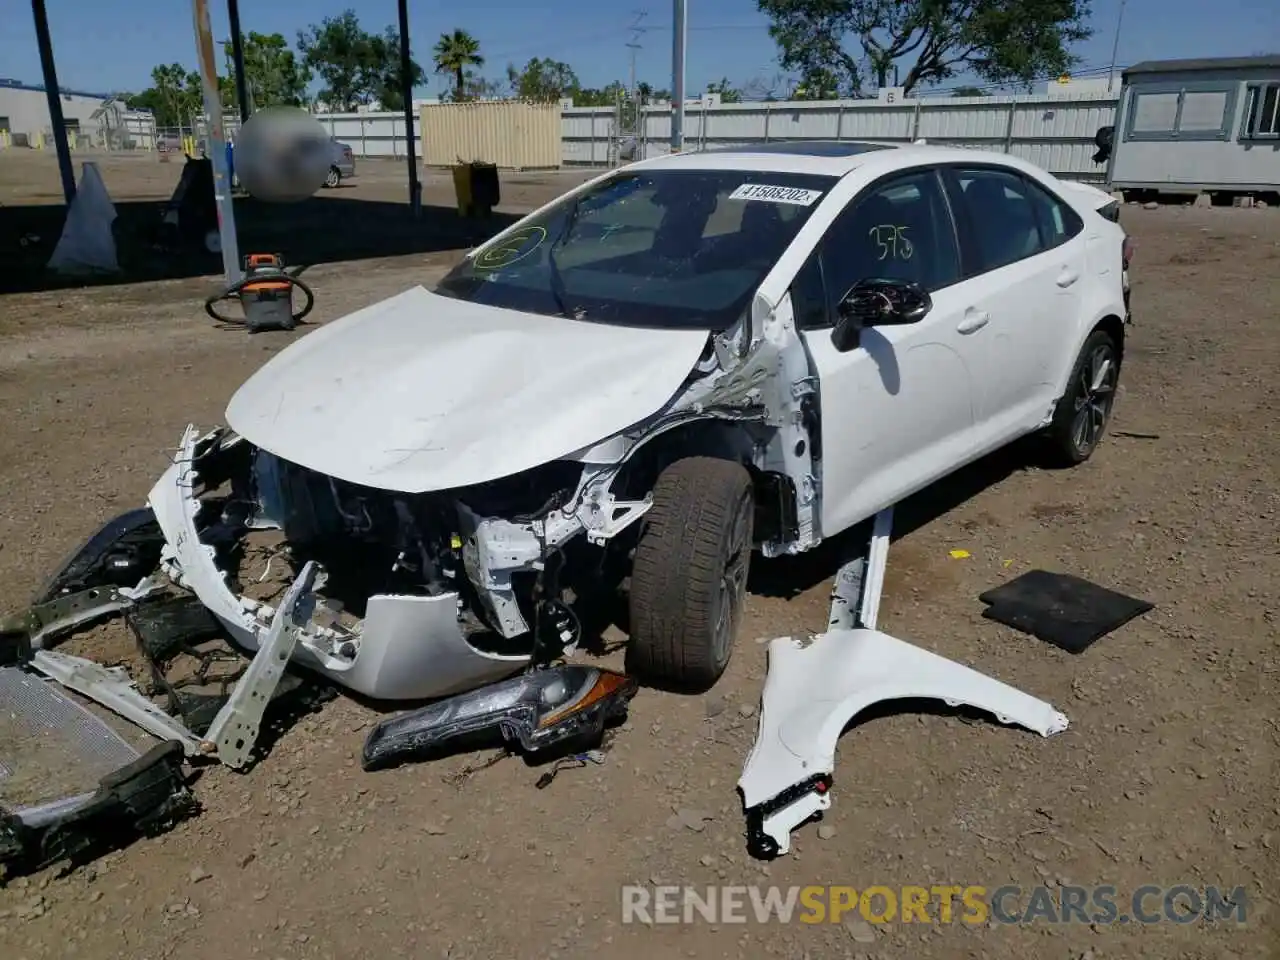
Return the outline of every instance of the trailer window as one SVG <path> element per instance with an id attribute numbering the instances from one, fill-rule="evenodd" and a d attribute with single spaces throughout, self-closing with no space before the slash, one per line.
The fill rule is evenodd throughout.
<path id="1" fill-rule="evenodd" d="M 1236 84 L 1223 82 L 1200 83 L 1152 83 L 1134 88 L 1130 100 L 1124 139 L 1134 141 L 1223 140 L 1229 138 L 1234 115 L 1238 88 Z"/>
<path id="2" fill-rule="evenodd" d="M 1267 84 L 1263 85 L 1253 85 L 1248 88 L 1241 135 L 1243 139 L 1268 139 L 1280 137 L 1280 84 Z"/>

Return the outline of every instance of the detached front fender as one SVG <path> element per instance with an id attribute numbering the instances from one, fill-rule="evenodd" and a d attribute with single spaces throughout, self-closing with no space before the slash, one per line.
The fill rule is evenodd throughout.
<path id="1" fill-rule="evenodd" d="M 790 831 L 832 804 L 829 794 L 837 741 L 848 722 L 873 703 L 903 699 L 938 699 L 952 706 L 964 705 L 993 713 L 1001 723 L 1022 725 L 1046 737 L 1067 729 L 1068 718 L 1047 703 L 953 661 L 872 629 L 834 630 L 812 638 L 780 638 L 771 642 L 757 740 L 739 781 L 748 820 L 748 843 L 754 855 L 768 858 L 788 851 Z"/>

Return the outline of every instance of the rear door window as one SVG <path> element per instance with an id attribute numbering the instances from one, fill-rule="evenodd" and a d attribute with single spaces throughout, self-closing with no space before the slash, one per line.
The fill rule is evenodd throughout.
<path id="1" fill-rule="evenodd" d="M 990 168 L 956 168 L 952 172 L 958 187 L 958 200 L 966 215 L 973 248 L 971 252 L 973 272 L 979 273 L 991 271 L 1038 254 L 1064 241 L 1078 226 L 1078 219 L 1068 210 L 1057 209 L 1050 198 L 1024 178 L 1012 171 Z"/>

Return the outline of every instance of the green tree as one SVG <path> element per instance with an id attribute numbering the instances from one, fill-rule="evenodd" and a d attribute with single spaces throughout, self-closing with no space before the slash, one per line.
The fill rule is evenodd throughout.
<path id="1" fill-rule="evenodd" d="M 627 91 L 620 82 L 615 81 L 602 88 L 580 88 L 574 92 L 573 98 L 575 106 L 615 106 L 627 97 Z"/>
<path id="2" fill-rule="evenodd" d="M 203 112 L 202 91 L 198 75 L 177 63 L 155 66 L 151 72 L 152 86 L 128 99 L 128 105 L 133 108 L 151 110 L 159 127 L 190 127 L 193 116 Z"/>
<path id="3" fill-rule="evenodd" d="M 1029 83 L 1038 76 L 1062 74 L 1079 59 L 1070 52 L 1070 46 L 1093 35 L 1086 23 L 1090 0 L 757 0 L 758 9 L 771 19 L 770 33 L 780 49 L 782 66 L 808 77 L 827 71 L 842 89 L 856 95 L 861 90 L 864 64 L 868 79 L 885 88 L 900 61 L 911 63 L 901 85 L 909 95 L 917 86 L 935 84 L 967 70 L 992 83 Z"/>
<path id="4" fill-rule="evenodd" d="M 518 98 L 538 102 L 557 102 L 566 97 L 573 97 L 580 88 L 578 77 L 567 63 L 546 59 L 532 58 L 521 70 L 510 64 L 507 69 L 508 82 L 513 95 Z"/>
<path id="5" fill-rule="evenodd" d="M 319 97 L 337 111 L 350 111 L 375 101 L 389 111 L 403 108 L 402 79 L 398 30 L 389 26 L 380 34 L 369 33 L 362 28 L 354 11 L 349 9 L 338 16 L 327 18 L 299 33 L 297 47 L 303 58 L 304 67 L 315 72 L 325 85 Z M 426 79 L 422 67 L 410 59 L 410 86 L 420 85 Z"/>
<path id="6" fill-rule="evenodd" d="M 970 85 L 964 85 L 953 88 L 950 94 L 954 97 L 977 97 L 986 96 L 987 92 L 983 88 Z"/>
<path id="7" fill-rule="evenodd" d="M 707 94 L 718 94 L 722 103 L 729 104 L 742 102 L 743 98 L 742 92 L 731 85 L 727 78 L 707 84 L 706 90 Z"/>
<path id="8" fill-rule="evenodd" d="M 363 78 L 374 98 L 386 110 L 402 110 L 404 106 L 402 65 L 400 55 L 400 34 L 395 27 L 388 26 L 381 36 L 371 36 L 367 38 L 368 54 Z M 426 80 L 425 70 L 411 57 L 409 63 L 410 78 L 409 83 L 410 88 L 424 84 Z"/>
<path id="9" fill-rule="evenodd" d="M 791 99 L 812 101 L 835 99 L 840 98 L 840 86 L 839 79 L 834 70 L 821 68 L 813 68 L 805 72 L 792 92 Z"/>
<path id="10" fill-rule="evenodd" d="M 480 52 L 479 42 L 464 30 L 456 29 L 451 33 L 442 34 L 433 50 L 433 59 L 437 73 L 451 75 L 454 81 L 453 100 L 458 101 L 467 99 L 466 76 L 468 68 L 484 66 L 484 59 Z"/>
<path id="11" fill-rule="evenodd" d="M 243 39 L 244 73 L 252 108 L 261 108 L 278 105 L 302 106 L 306 100 L 306 88 L 311 78 L 311 69 L 304 63 L 300 63 L 281 33 L 265 34 L 250 31 Z M 224 45 L 224 53 L 228 66 L 228 76 L 223 78 L 224 100 L 231 107 L 236 101 L 234 78 L 231 74 L 233 61 L 232 44 L 228 41 Z M 230 91 L 230 98 L 226 97 L 225 91 Z"/>
<path id="12" fill-rule="evenodd" d="M 318 25 L 313 25 L 298 34 L 297 49 L 302 56 L 304 65 L 318 76 L 324 85 L 318 96 L 332 109 L 345 112 L 353 110 L 359 105 L 369 103 L 372 97 L 367 85 L 368 35 L 361 27 L 354 11 L 349 9 L 340 15 L 326 18 Z"/>
<path id="13" fill-rule="evenodd" d="M 464 76 L 464 100 L 475 100 L 502 99 L 506 86 L 500 81 L 487 78 L 473 71 L 467 70 Z"/>

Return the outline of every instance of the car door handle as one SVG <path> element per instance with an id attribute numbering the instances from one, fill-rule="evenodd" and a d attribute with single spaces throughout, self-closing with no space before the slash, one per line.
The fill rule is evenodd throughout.
<path id="1" fill-rule="evenodd" d="M 989 313 L 971 308 L 965 312 L 964 317 L 957 326 L 957 331 L 962 334 L 970 334 L 975 332 L 987 325 L 990 319 Z"/>
<path id="2" fill-rule="evenodd" d="M 1059 274 L 1056 283 L 1061 288 L 1066 288 L 1077 282 L 1080 276 L 1079 272 L 1069 267 L 1064 267 Z"/>

